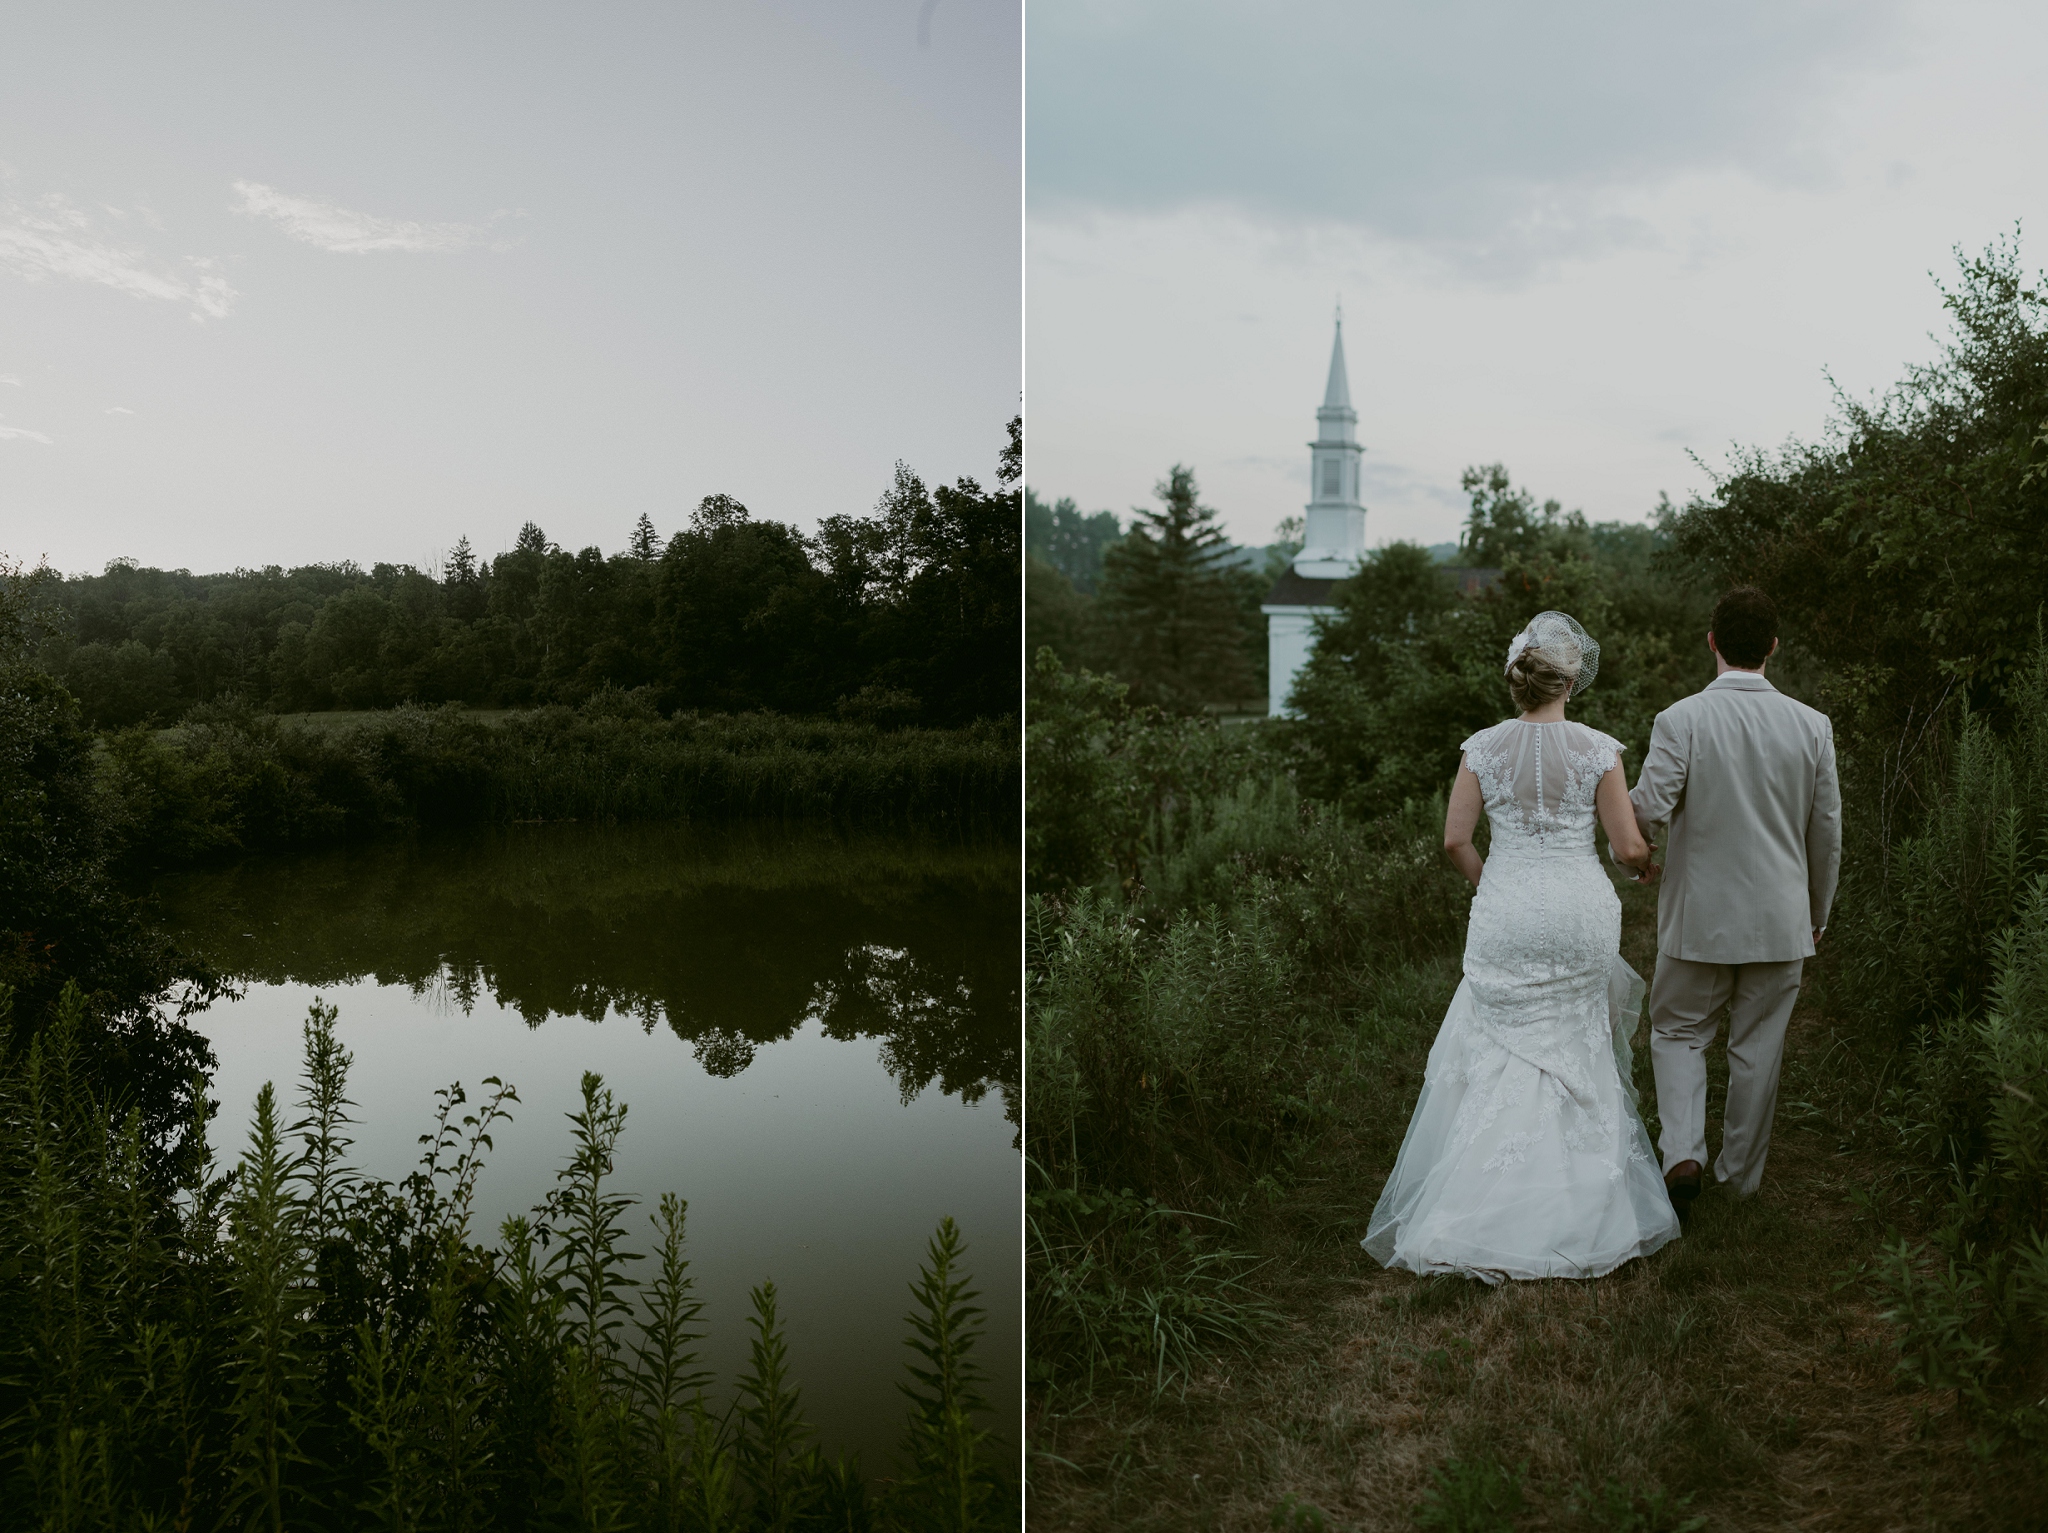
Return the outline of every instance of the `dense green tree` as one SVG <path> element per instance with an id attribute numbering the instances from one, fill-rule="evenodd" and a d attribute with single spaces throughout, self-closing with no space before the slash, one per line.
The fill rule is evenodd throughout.
<path id="1" fill-rule="evenodd" d="M 1459 555 L 1468 566 L 1501 568 L 1514 559 L 1526 560 L 1547 553 L 1555 555 L 1584 552 L 1588 542 L 1587 522 L 1581 512 L 1565 513 L 1555 499 L 1538 502 L 1526 488 L 1515 488 L 1505 464 L 1493 464 L 1468 467 L 1461 476 L 1461 487 L 1468 496 L 1469 508 L 1459 545 Z"/>
<path id="2" fill-rule="evenodd" d="M 1103 643 L 1096 602 L 1076 590 L 1064 573 L 1033 554 L 1027 557 L 1025 583 L 1025 624 L 1028 642 L 1034 654 L 1041 648 L 1049 648 L 1067 668 L 1104 672 L 1114 664 Z"/>
<path id="3" fill-rule="evenodd" d="M 1228 571 L 1229 546 L 1213 508 L 1202 505 L 1193 469 L 1176 464 L 1154 490 L 1161 509 L 1134 508 L 1131 531 L 1107 552 L 1100 600 L 1119 674 L 1142 701 L 1185 711 L 1210 703 L 1244 700 L 1257 693 L 1256 677 L 1246 657 L 1244 624 L 1236 585 Z"/>
<path id="4" fill-rule="evenodd" d="M 811 664 L 817 653 L 807 641 L 818 618 L 824 582 L 809 561 L 802 537 L 781 523 L 752 521 L 743 505 L 727 495 L 706 496 L 686 529 L 671 539 L 663 555 L 656 604 L 656 633 L 662 647 L 665 701 L 672 707 L 714 710 L 766 707 L 781 711 L 809 711 L 831 705 L 836 677 Z"/>
<path id="5" fill-rule="evenodd" d="M 1089 514 L 1081 513 L 1073 499 L 1064 497 L 1049 507 L 1027 489 L 1025 494 L 1026 552 L 1062 574 L 1080 594 L 1093 594 L 1102 575 L 1105 551 L 1123 535 L 1115 513 L 1105 510 Z"/>
<path id="6" fill-rule="evenodd" d="M 11 998 L 0 1016 L 11 1016 L 10 1052 L 50 1024 L 67 986 L 76 986 L 86 1001 L 85 1066 L 120 1111 L 136 1110 L 159 1174 L 194 1111 L 194 1075 L 213 1063 L 205 1040 L 165 1013 L 176 987 L 204 997 L 214 986 L 207 972 L 183 959 L 147 925 L 109 876 L 106 822 L 93 770 L 94 742 L 71 695 L 32 662 L 38 625 L 37 599 L 52 583 L 50 576 L 0 564 L 0 989 Z"/>
<path id="7" fill-rule="evenodd" d="M 1756 584 L 1773 596 L 1786 620 L 1786 649 L 1826 667 L 1829 708 L 1896 748 L 1929 737 L 1924 726 L 1936 711 L 1961 701 L 1997 705 L 2007 680 L 2035 640 L 2048 574 L 2048 284 L 2025 277 L 2015 239 L 1959 261 L 1959 278 L 1942 293 L 1953 331 L 1935 362 L 1912 368 L 1901 383 L 1874 402 L 1839 395 L 1837 426 L 1823 442 L 1740 454 L 1712 487 L 1671 521 L 1677 550 L 1720 582 Z"/>
<path id="8" fill-rule="evenodd" d="M 1598 682 L 1573 704 L 1573 715 L 1612 734 L 1640 759 L 1656 711 L 1712 678 L 1704 639 L 1712 593 L 1691 586 L 1668 569 L 1672 538 L 1666 525 L 1589 524 L 1582 515 L 1513 487 L 1507 469 L 1497 464 L 1467 469 L 1462 480 L 1471 502 L 1460 548 L 1474 565 L 1490 559 L 1499 576 L 1482 589 L 1462 593 L 1428 548 L 1398 542 L 1372 552 L 1358 575 L 1343 584 L 1292 695 L 1298 719 L 1288 727 L 1300 777 L 1309 792 L 1368 813 L 1388 812 L 1447 787 L 1465 737 L 1513 712 L 1501 671 L 1511 637 L 1537 612 L 1552 608 L 1573 614 L 1602 645 Z"/>

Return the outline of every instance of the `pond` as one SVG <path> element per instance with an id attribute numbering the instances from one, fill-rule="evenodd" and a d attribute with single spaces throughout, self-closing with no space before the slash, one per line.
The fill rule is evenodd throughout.
<path id="1" fill-rule="evenodd" d="M 829 1452 L 855 1448 L 874 1470 L 890 1464 L 902 1421 L 908 1286 L 941 1216 L 958 1221 L 989 1326 L 980 1351 L 998 1429 L 1013 1448 L 1020 1386 L 1020 1169 L 1016 1135 L 1019 1034 L 1018 858 L 1013 848 L 844 835 L 819 827 L 584 826 L 570 823 L 244 863 L 164 880 L 155 892 L 167 928 L 235 981 L 241 992 L 194 1019 L 218 1053 L 213 1149 L 227 1162 L 240 1153 L 260 1085 L 297 1100 L 304 1016 L 316 997 L 338 1006 L 337 1036 L 351 1052 L 357 1165 L 392 1182 L 414 1170 L 440 1087 L 459 1079 L 475 1102 L 486 1076 L 514 1084 L 520 1099 L 479 1183 L 477 1238 L 494 1243 L 498 1222 L 542 1202 L 567 1154 L 582 1072 L 597 1071 L 628 1107 L 615 1182 L 642 1200 L 632 1224 L 652 1250 L 649 1215 L 664 1190 L 688 1199 L 688 1252 L 710 1332 L 701 1349 L 726 1390 L 745 1364 L 749 1288 L 775 1280 L 805 1409 Z"/>

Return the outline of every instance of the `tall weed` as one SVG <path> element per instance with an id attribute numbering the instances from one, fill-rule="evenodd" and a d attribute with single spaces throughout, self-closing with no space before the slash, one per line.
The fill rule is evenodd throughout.
<path id="1" fill-rule="evenodd" d="M 0 1066 L 0 1434 L 7 1526 L 466 1529 L 990 1528 L 1011 1509 L 998 1448 L 981 1421 L 972 1353 L 978 1334 L 955 1229 L 941 1225 L 917 1292 L 903 1490 L 871 1487 L 853 1462 L 826 1459 L 813 1449 L 770 1284 L 758 1290 L 754 1363 L 728 1406 L 696 1359 L 700 1311 L 688 1274 L 681 1200 L 661 1200 L 653 1275 L 636 1283 L 625 1198 L 609 1182 L 626 1109 L 590 1075 L 554 1193 L 534 1219 L 509 1219 L 492 1249 L 470 1235 L 476 1177 L 517 1094 L 494 1080 L 475 1104 L 458 1085 L 444 1090 L 416 1172 L 395 1187 L 366 1177 L 349 1163 L 348 1053 L 336 1042 L 334 1009 L 316 1004 L 306 1024 L 306 1078 L 291 1123 L 269 1084 L 259 1094 L 246 1151 L 225 1176 L 201 1153 L 174 1190 L 154 1178 L 139 1119 L 88 1089 L 77 1059 L 90 1005 L 74 986 L 24 1052 Z M 0 987 L 0 1029 L 12 995 Z"/>

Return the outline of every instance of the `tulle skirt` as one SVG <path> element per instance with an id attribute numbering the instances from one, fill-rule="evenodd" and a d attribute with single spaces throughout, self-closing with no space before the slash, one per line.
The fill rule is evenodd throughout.
<path id="1" fill-rule="evenodd" d="M 1456 1273 L 1496 1284 L 1509 1278 L 1596 1277 L 1658 1249 L 1679 1234 L 1679 1225 L 1641 1121 L 1631 1077 L 1631 1041 L 1641 1009 L 1644 981 L 1616 954 L 1606 968 L 1492 983 L 1467 977 L 1459 986 L 1430 1055 L 1423 1087 L 1397 1160 L 1361 1244 L 1382 1264 L 1419 1273 Z"/>

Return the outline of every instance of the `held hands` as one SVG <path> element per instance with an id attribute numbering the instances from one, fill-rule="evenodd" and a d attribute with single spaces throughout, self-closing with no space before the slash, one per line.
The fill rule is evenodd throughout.
<path id="1" fill-rule="evenodd" d="M 1660 865 L 1652 859 L 1639 868 L 1633 869 L 1631 875 L 1632 881 L 1641 884 L 1653 884 L 1657 882 L 1662 870 Z"/>

